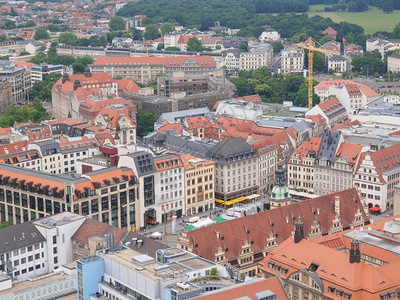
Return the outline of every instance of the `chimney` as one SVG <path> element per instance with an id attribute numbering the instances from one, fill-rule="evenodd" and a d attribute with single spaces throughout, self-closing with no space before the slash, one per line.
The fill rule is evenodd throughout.
<path id="1" fill-rule="evenodd" d="M 69 81 L 69 77 L 68 73 L 65 72 L 62 77 L 62 84 L 63 84 L 67 81 Z"/>
<path id="2" fill-rule="evenodd" d="M 85 77 L 91 77 L 91 72 L 89 67 L 85 67 L 84 72 Z"/>
<path id="3" fill-rule="evenodd" d="M 137 242 L 138 248 L 142 248 L 141 247 L 143 244 L 143 240 L 141 239 L 140 238 Z"/>
<path id="4" fill-rule="evenodd" d="M 114 234 L 110 233 L 112 234 L 105 234 L 106 242 L 106 248 L 108 249 L 114 246 Z"/>
<path id="5" fill-rule="evenodd" d="M 317 215 L 320 215 L 320 208 L 317 208 Z"/>
<path id="6" fill-rule="evenodd" d="M 294 241 L 295 243 L 299 243 L 304 237 L 303 223 L 299 217 L 298 221 L 296 222 L 295 227 Z"/>
<path id="7" fill-rule="evenodd" d="M 81 87 L 81 83 L 79 79 L 77 77 L 74 82 L 73 87 L 74 91 L 79 87 Z"/>
<path id="8" fill-rule="evenodd" d="M 335 214 L 336 216 L 340 216 L 340 197 L 341 196 L 337 195 L 335 197 Z"/>
<path id="9" fill-rule="evenodd" d="M 287 225 L 289 222 L 289 218 L 290 217 L 286 216 L 286 221 Z"/>
<path id="10" fill-rule="evenodd" d="M 360 263 L 360 258 L 361 258 L 359 241 L 357 240 L 355 236 L 351 243 L 350 258 L 349 256 L 350 262 L 351 263 Z"/>
<path id="11" fill-rule="evenodd" d="M 138 239 L 139 238 L 136 237 L 132 238 L 132 247 L 136 246 Z"/>

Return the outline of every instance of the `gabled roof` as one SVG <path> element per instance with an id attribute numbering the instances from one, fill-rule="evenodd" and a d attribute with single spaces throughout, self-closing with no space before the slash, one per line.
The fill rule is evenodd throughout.
<path id="1" fill-rule="evenodd" d="M 101 237 L 103 238 L 105 234 L 114 234 L 114 245 L 119 245 L 122 240 L 124 239 L 127 234 L 127 231 L 114 226 L 97 221 L 90 218 L 87 218 L 84 222 L 74 234 L 70 239 L 87 244 L 89 243 L 89 239 L 93 237 Z"/>
<path id="2" fill-rule="evenodd" d="M 31 246 L 38 243 L 45 242 L 46 240 L 33 224 L 32 222 L 23 222 L 25 223 L 15 225 L 0 229 L 0 253 L 3 254 L 14 250 Z"/>
<path id="3" fill-rule="evenodd" d="M 353 167 L 354 168 L 356 167 L 356 163 L 360 155 L 363 148 L 363 146 L 362 145 L 347 143 L 343 142 L 340 146 L 336 154 L 335 160 L 341 157 L 345 158 Z"/>
<path id="4" fill-rule="evenodd" d="M 359 162 L 357 169 L 359 168 L 363 160 L 365 159 L 366 155 L 369 155 L 375 167 L 375 169 L 378 174 L 380 178 L 381 182 L 385 182 L 382 175 L 384 173 L 392 170 L 400 166 L 400 143 L 392 146 L 381 149 L 374 152 L 370 152 L 362 153 L 360 157 Z"/>
<path id="5" fill-rule="evenodd" d="M 305 141 L 295 150 L 294 157 L 299 158 L 302 164 L 303 160 L 303 157 L 307 155 L 311 149 L 312 150 L 313 150 L 315 154 L 318 152 L 321 142 L 322 139 L 317 137 L 312 137 L 309 141 Z"/>
<path id="6" fill-rule="evenodd" d="M 354 220 L 355 213 L 360 210 L 365 222 L 369 222 L 369 218 L 364 212 L 363 205 L 355 188 L 334 193 L 280 207 L 277 209 L 264 211 L 259 213 L 231 220 L 190 231 L 186 233 L 193 248 L 193 253 L 197 254 L 209 260 L 215 261 L 215 255 L 219 246 L 223 249 L 229 261 L 235 260 L 241 251 L 245 240 L 252 241 L 251 248 L 254 253 L 260 253 L 267 243 L 267 239 L 271 233 L 275 235 L 278 245 L 291 236 L 296 221 L 299 215 L 304 224 L 304 232 L 306 236 L 311 232 L 311 228 L 314 222 L 318 222 L 323 235 L 327 234 L 329 230 L 333 225 L 333 221 L 335 217 L 335 211 L 334 206 L 335 196 L 339 196 L 340 202 L 340 215 L 339 217 L 344 228 L 349 227 Z M 215 232 L 219 232 L 219 239 Z"/>

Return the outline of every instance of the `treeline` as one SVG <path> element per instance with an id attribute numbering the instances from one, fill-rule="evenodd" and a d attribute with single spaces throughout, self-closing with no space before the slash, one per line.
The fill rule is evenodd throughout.
<path id="1" fill-rule="evenodd" d="M 256 13 L 276 13 L 299 12 L 304 12 L 308 11 L 308 4 L 306 0 L 285 0 L 281 1 L 265 0 L 251 0 L 247 1 L 239 0 L 232 0 L 228 1 L 220 0 L 205 0 L 201 1 L 191 0 L 172 0 L 168 1 L 158 0 L 143 0 L 136 2 L 130 2 L 118 11 L 118 15 L 126 17 L 139 14 L 143 14 L 149 17 L 145 20 L 145 25 L 148 23 L 166 22 L 175 21 L 183 26 L 205 30 L 213 26 L 215 21 L 220 21 L 221 25 L 233 28 L 241 28 L 247 25 L 248 20 L 254 18 Z"/>
<path id="2" fill-rule="evenodd" d="M 342 42 L 344 37 L 347 41 L 347 43 L 353 43 L 364 46 L 367 38 L 365 34 L 364 29 L 360 26 L 346 22 L 335 23 L 330 18 L 326 18 L 319 16 L 310 17 L 305 14 L 297 15 L 293 13 L 292 14 L 266 15 L 259 15 L 255 18 L 248 20 L 247 25 L 239 31 L 238 35 L 245 36 L 259 36 L 264 29 L 266 24 L 278 31 L 282 37 L 294 39 L 293 42 L 297 42 L 296 39 L 303 41 L 311 36 L 322 44 L 326 38 L 321 34 L 327 27 L 331 27 L 337 31 L 337 35 L 336 40 Z"/>

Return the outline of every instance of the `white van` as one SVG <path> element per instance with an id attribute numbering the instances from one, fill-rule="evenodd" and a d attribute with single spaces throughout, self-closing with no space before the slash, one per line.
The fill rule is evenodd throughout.
<path id="1" fill-rule="evenodd" d="M 190 218 L 188 222 L 185 224 L 189 225 L 192 225 L 199 221 L 200 218 L 197 216 Z"/>

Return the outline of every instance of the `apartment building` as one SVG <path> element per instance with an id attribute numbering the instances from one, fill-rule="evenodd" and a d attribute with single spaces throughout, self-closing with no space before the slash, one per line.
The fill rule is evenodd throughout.
<path id="1" fill-rule="evenodd" d="M 19 68 L 12 65 L 12 62 L 8 61 L 3 61 L 0 65 L 0 80 L 5 80 L 12 84 L 12 95 L 14 103 L 22 101 L 26 99 L 26 95 L 27 91 L 31 88 L 32 84 L 31 79 L 31 75 L 30 71 L 25 68 Z"/>
<path id="2" fill-rule="evenodd" d="M 68 211 L 83 215 L 102 222 L 123 228 L 130 228 L 135 227 L 135 203 L 137 192 L 137 186 L 136 177 L 132 170 L 125 168 L 119 168 L 113 167 L 87 173 L 78 177 L 65 175 L 49 174 L 5 164 L 1 164 L 0 212 L 0 218 L 2 222 L 9 221 L 14 224 L 26 222 L 61 212 Z"/>
<path id="3" fill-rule="evenodd" d="M 295 151 L 290 158 L 288 162 L 288 180 L 287 184 L 290 189 L 302 189 L 312 193 L 314 193 L 314 186 L 315 182 L 314 178 L 315 162 L 316 157 L 320 147 L 321 142 L 321 138 L 317 137 L 313 137 L 308 141 L 303 142 Z"/>
<path id="4" fill-rule="evenodd" d="M 280 71 L 284 74 L 292 74 L 292 73 L 296 74 L 303 73 L 304 67 L 304 56 L 305 58 L 304 50 L 300 48 L 292 46 L 286 46 L 281 52 L 280 58 L 281 60 Z"/>
<path id="5" fill-rule="evenodd" d="M 239 70 L 240 66 L 240 53 L 241 53 L 239 49 L 229 49 L 225 52 L 223 53 L 222 60 L 220 66 L 221 68 L 225 66 L 228 71 L 232 71 Z"/>
<path id="6" fill-rule="evenodd" d="M 186 192 L 186 216 L 190 216 L 199 213 L 213 209 L 215 203 L 214 192 L 215 162 L 188 154 L 185 154 L 180 156 L 185 168 Z"/>
<path id="7" fill-rule="evenodd" d="M 331 128 L 336 124 L 348 119 L 347 112 L 344 106 L 340 102 L 337 98 L 333 97 L 329 99 L 316 105 L 306 112 L 305 116 L 321 116 Z"/>
<path id="8" fill-rule="evenodd" d="M 256 48 L 249 52 L 240 52 L 239 69 L 242 70 L 246 70 L 257 69 L 263 67 L 270 67 L 273 62 L 273 50 L 271 45 L 266 44 L 262 47 Z"/>
<path id="9" fill-rule="evenodd" d="M 13 91 L 13 87 L 11 83 L 7 80 L 5 79 L 1 79 L 0 82 L 0 115 L 4 114 L 6 110 L 14 104 Z"/>
<path id="10" fill-rule="evenodd" d="M 185 72 L 175 72 L 170 76 L 161 76 L 157 78 L 157 94 L 161 96 L 172 97 L 177 93 L 184 93 L 184 95 L 196 94 L 209 92 L 208 91 L 207 75 L 197 76 L 185 76 Z"/>
<path id="11" fill-rule="evenodd" d="M 328 71 L 331 70 L 332 70 L 336 73 L 340 73 L 347 72 L 348 70 L 347 61 L 345 57 L 341 55 L 329 55 L 327 59 L 327 67 Z"/>
<path id="12" fill-rule="evenodd" d="M 159 74 L 164 74 L 169 76 L 178 71 L 185 72 L 186 75 L 194 75 L 207 74 L 215 70 L 217 64 L 211 56 L 190 56 L 186 57 L 180 56 L 176 57 L 105 57 L 97 58 L 95 62 L 90 67 L 91 72 L 96 73 L 106 72 L 112 77 L 121 76 L 143 84 L 155 80 Z"/>

